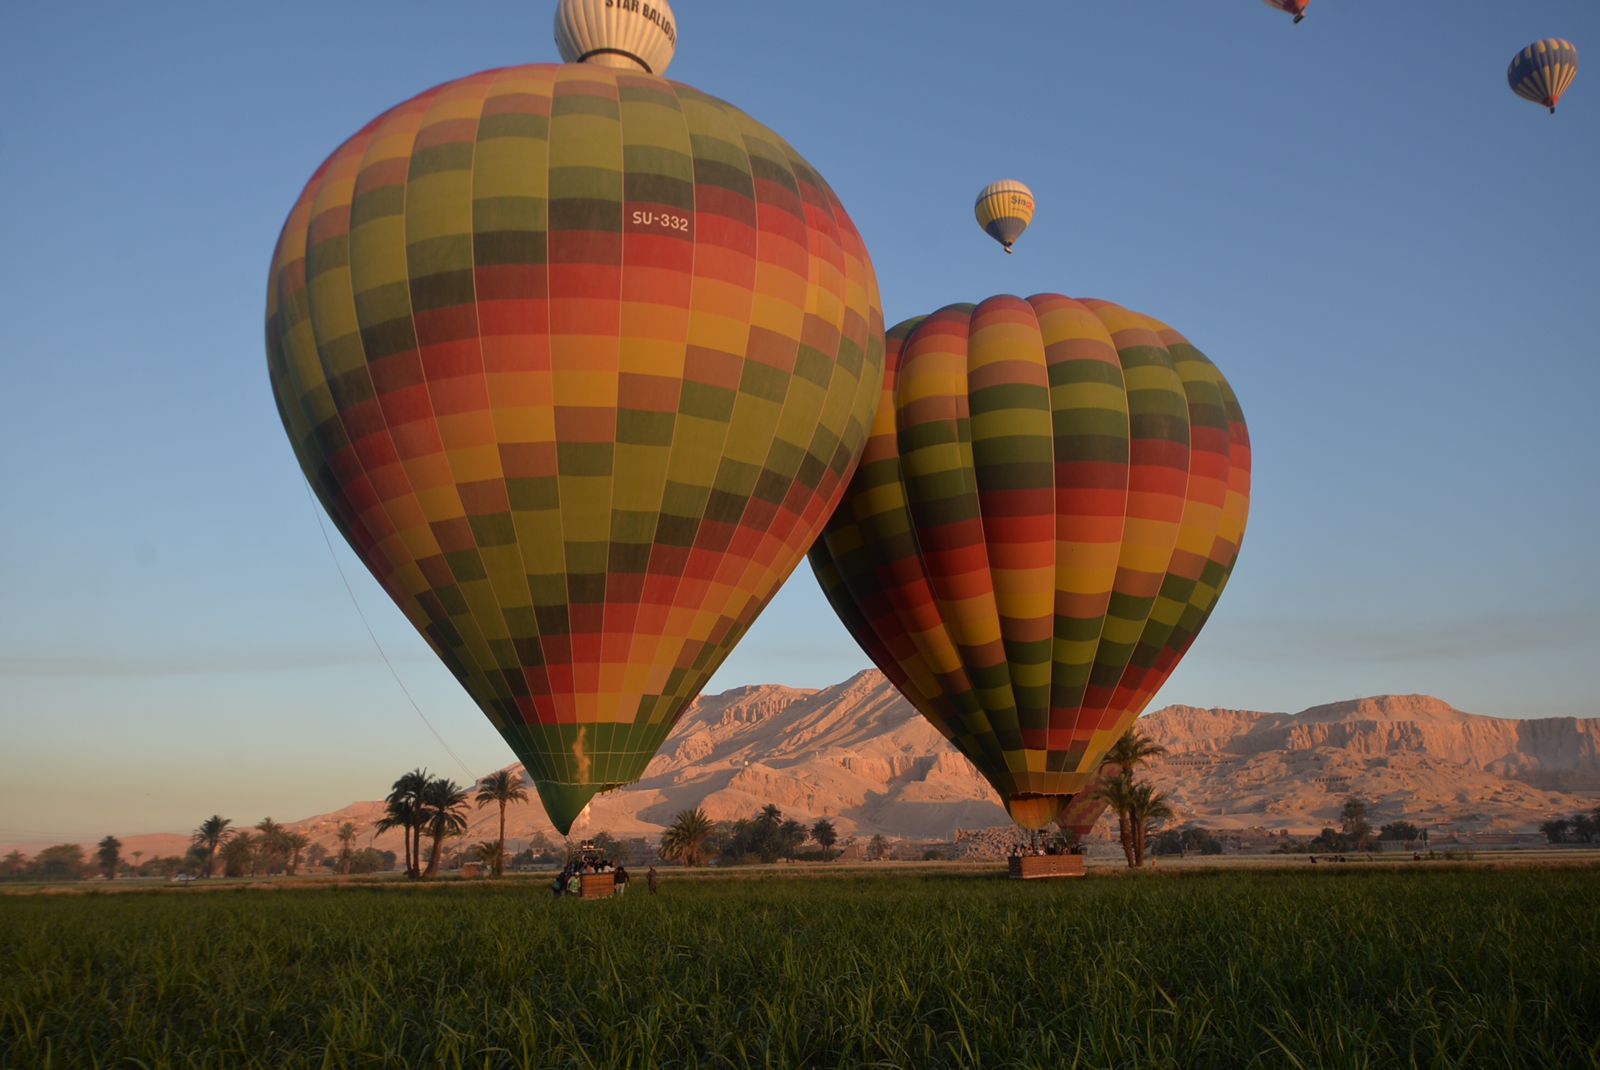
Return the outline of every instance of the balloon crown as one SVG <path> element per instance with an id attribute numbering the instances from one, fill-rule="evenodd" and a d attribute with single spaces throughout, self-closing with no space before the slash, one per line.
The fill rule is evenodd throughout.
<path id="1" fill-rule="evenodd" d="M 571 63 L 587 63 L 618 69 L 641 69 L 648 73 L 663 75 L 675 54 L 677 35 L 675 17 L 669 4 L 661 0 L 561 0 L 556 11 L 554 27 L 557 46 L 564 61 Z"/>

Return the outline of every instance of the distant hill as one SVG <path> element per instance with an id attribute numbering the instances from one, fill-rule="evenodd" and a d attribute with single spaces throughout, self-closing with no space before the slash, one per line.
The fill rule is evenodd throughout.
<path id="1" fill-rule="evenodd" d="M 1427 695 L 1357 698 L 1291 714 L 1170 706 L 1145 715 L 1139 725 L 1171 752 L 1149 774 L 1171 793 L 1183 819 L 1232 830 L 1259 826 L 1307 833 L 1333 823 L 1344 797 L 1356 793 L 1375 803 L 1377 816 L 1474 832 L 1529 831 L 1548 817 L 1600 804 L 1600 718 L 1507 719 L 1466 713 Z M 827 815 L 845 835 L 878 833 L 910 839 L 949 839 L 956 829 L 1004 825 L 1009 819 L 985 780 L 874 670 L 820 691 L 759 684 L 700 698 L 692 705 L 638 783 L 596 798 L 574 828 L 573 835 L 655 836 L 681 810 L 700 805 L 716 820 L 748 816 L 770 801 L 806 823 Z M 356 821 L 366 843 L 382 804 L 373 800 L 290 824 L 330 847 L 339 822 Z M 515 844 L 538 832 L 556 835 L 535 801 L 509 810 L 507 836 Z M 182 835 L 124 836 L 124 852 L 178 853 L 187 840 Z M 494 838 L 496 814 L 474 809 L 468 842 Z M 376 837 L 378 847 L 399 850 L 398 833 Z"/>
<path id="2" fill-rule="evenodd" d="M 1547 817 L 1600 804 L 1600 718 L 1509 719 L 1470 714 L 1426 695 L 1391 695 L 1343 701 L 1288 714 L 1170 706 L 1144 716 L 1141 727 L 1170 750 L 1167 758 L 1152 765 L 1150 775 L 1169 788 L 1181 810 L 1212 826 L 1237 828 L 1251 825 L 1307 831 L 1334 822 L 1342 799 L 1355 793 L 1375 804 L 1382 820 L 1403 816 L 1417 824 L 1445 825 L 1463 832 L 1532 831 Z"/>

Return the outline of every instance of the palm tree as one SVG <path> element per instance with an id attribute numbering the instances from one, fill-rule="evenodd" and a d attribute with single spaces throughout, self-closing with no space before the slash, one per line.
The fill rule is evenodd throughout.
<path id="1" fill-rule="evenodd" d="M 803 824 L 793 818 L 785 819 L 778 829 L 777 838 L 783 854 L 789 861 L 793 861 L 797 852 L 807 837 L 807 830 Z"/>
<path id="2" fill-rule="evenodd" d="M 419 826 L 419 833 L 424 827 L 433 840 L 428 863 L 422 876 L 431 877 L 437 873 L 443 839 L 464 833 L 468 823 L 464 812 L 469 796 L 469 791 L 446 777 L 429 780 L 419 800 L 423 811 L 423 818 Z"/>
<path id="3" fill-rule="evenodd" d="M 358 828 L 353 822 L 345 821 L 339 825 L 335 835 L 341 845 L 340 852 L 340 860 L 343 874 L 348 876 L 353 852 L 352 845 L 358 835 Z"/>
<path id="4" fill-rule="evenodd" d="M 1141 866 L 1145 852 L 1147 836 L 1150 828 L 1174 817 L 1174 812 L 1166 794 L 1155 790 L 1153 785 L 1148 782 L 1139 782 L 1134 787 L 1129 807 L 1129 823 L 1132 827 L 1135 865 Z"/>
<path id="5" fill-rule="evenodd" d="M 97 857 L 98 863 L 107 880 L 114 880 L 117 868 L 121 861 L 120 855 L 121 841 L 112 835 L 106 835 L 97 846 Z"/>
<path id="6" fill-rule="evenodd" d="M 199 825 L 191 838 L 194 845 L 205 849 L 205 877 L 209 878 L 213 875 L 214 861 L 218 850 L 231 835 L 231 820 L 214 814 Z"/>
<path id="7" fill-rule="evenodd" d="M 296 874 L 300 860 L 301 854 L 311 843 L 310 837 L 304 833 L 297 831 L 285 831 L 283 835 L 283 843 L 288 853 L 287 864 L 287 873 L 292 876 Z"/>
<path id="8" fill-rule="evenodd" d="M 223 844 L 222 853 L 226 876 L 248 876 L 254 871 L 259 840 L 248 831 L 238 831 Z"/>
<path id="9" fill-rule="evenodd" d="M 376 823 L 375 828 L 379 833 L 398 827 L 403 833 L 406 873 L 409 878 L 419 877 L 422 816 L 421 796 L 431 779 L 425 768 L 418 768 L 396 779 L 385 801 L 385 816 Z"/>
<path id="10" fill-rule="evenodd" d="M 414 865 L 411 832 L 416 822 L 416 807 L 414 802 L 392 798 L 385 801 L 384 815 L 374 823 L 374 834 L 381 834 L 392 829 L 401 829 L 404 855 L 404 870 L 408 878 L 413 878 L 418 875 Z"/>
<path id="11" fill-rule="evenodd" d="M 520 774 L 514 774 L 508 769 L 501 769 L 482 778 L 477 785 L 476 804 L 480 808 L 495 802 L 499 808 L 499 843 L 503 849 L 505 841 L 505 818 L 507 805 L 512 802 L 526 802 L 528 797 Z M 495 856 L 492 863 L 494 877 L 498 878 L 503 875 L 503 851 Z"/>
<path id="12" fill-rule="evenodd" d="M 1134 726 L 1115 741 L 1102 760 L 1102 770 L 1107 765 L 1116 766 L 1122 775 L 1132 779 L 1139 768 L 1153 758 L 1166 754 L 1166 748 L 1157 743 Z M 1131 842 L 1126 808 L 1112 805 L 1117 814 L 1119 829 L 1119 839 L 1126 843 Z M 1101 783 L 1105 783 L 1108 778 L 1102 776 Z"/>
<path id="13" fill-rule="evenodd" d="M 1120 737 L 1106 753 L 1102 761 L 1119 766 L 1123 772 L 1131 774 L 1152 758 L 1167 754 L 1167 749 L 1136 728 L 1131 728 Z"/>
<path id="14" fill-rule="evenodd" d="M 752 844 L 763 863 L 772 863 L 783 851 L 781 832 L 783 821 L 782 812 L 778 806 L 768 803 L 748 824 Z"/>
<path id="15" fill-rule="evenodd" d="M 254 828 L 259 834 L 257 856 L 258 866 L 269 875 L 280 862 L 283 868 L 287 868 L 287 858 L 288 854 L 284 827 L 269 817 L 263 818 Z"/>
<path id="16" fill-rule="evenodd" d="M 714 831 L 713 823 L 702 809 L 696 808 L 680 811 L 661 837 L 660 854 L 665 859 L 679 860 L 687 866 L 697 866 L 704 863 L 707 852 L 707 843 Z"/>
<path id="17" fill-rule="evenodd" d="M 1136 866 L 1133 831 L 1128 817 L 1136 784 L 1131 773 L 1123 772 L 1111 778 L 1102 780 L 1095 789 L 1095 794 L 1119 815 L 1119 839 L 1125 854 L 1127 865 L 1131 868 Z"/>
<path id="18" fill-rule="evenodd" d="M 810 831 L 811 838 L 823 848 L 825 855 L 829 854 L 833 846 L 837 841 L 837 832 L 833 823 L 824 818 L 817 821 L 812 827 Z"/>

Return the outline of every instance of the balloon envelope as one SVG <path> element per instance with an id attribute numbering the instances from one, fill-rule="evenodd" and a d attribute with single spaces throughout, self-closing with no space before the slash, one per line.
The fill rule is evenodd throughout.
<path id="1" fill-rule="evenodd" d="M 661 0 L 642 3 L 638 0 L 559 0 L 553 28 L 561 58 L 570 63 L 582 62 L 663 75 L 673 58 L 677 42 L 676 22 L 670 5 Z"/>
<path id="2" fill-rule="evenodd" d="M 1026 299 L 1003 295 L 907 321 L 891 330 L 882 398 L 860 467 L 809 559 L 830 602 L 871 659 L 992 783 L 1019 824 L 1042 828 L 1093 781 L 1106 750 L 1132 723 L 1193 642 L 1229 578 L 1245 528 L 1251 455 L 1245 424 L 1232 390 L 1212 362 L 1169 326 L 1110 303 L 1043 294 Z"/>
<path id="3" fill-rule="evenodd" d="M 1295 24 L 1300 22 L 1303 18 L 1311 0 L 1264 0 L 1268 5 L 1276 9 L 1293 15 Z"/>
<path id="4" fill-rule="evenodd" d="M 988 184 L 978 195 L 974 208 L 975 216 L 980 226 L 1009 253 L 1014 243 L 1028 227 L 1034 215 L 1035 201 L 1032 191 L 1021 182 L 1007 179 Z"/>
<path id="5" fill-rule="evenodd" d="M 1574 81 L 1578 66 L 1578 50 L 1570 40 L 1552 38 L 1533 43 L 1516 55 L 1508 67 L 1507 77 L 1509 85 L 1518 96 L 1546 107 L 1553 113 L 1562 96 Z"/>
<path id="6" fill-rule="evenodd" d="M 306 477 L 352 547 L 525 763 L 552 819 L 563 832 L 595 792 L 636 779 L 676 719 L 803 555 L 840 495 L 866 435 L 880 384 L 884 341 L 875 277 L 858 233 L 825 181 L 782 139 L 726 103 L 658 77 L 584 65 L 538 65 L 485 72 L 428 90 L 372 121 L 319 167 L 288 216 L 272 263 L 267 310 L 268 365 L 279 412 Z"/>

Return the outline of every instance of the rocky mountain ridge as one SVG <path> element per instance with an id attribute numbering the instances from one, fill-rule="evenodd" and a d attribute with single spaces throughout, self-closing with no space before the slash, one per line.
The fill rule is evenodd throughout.
<path id="1" fill-rule="evenodd" d="M 1147 774 L 1172 795 L 1182 819 L 1221 829 L 1287 829 L 1299 835 L 1332 823 L 1345 796 L 1356 793 L 1374 802 L 1376 815 L 1472 833 L 1526 832 L 1548 817 L 1600 804 L 1600 718 L 1506 719 L 1467 713 L 1428 695 L 1385 695 L 1320 705 L 1295 714 L 1172 706 L 1148 713 L 1139 726 L 1169 750 Z M 691 706 L 637 784 L 596 797 L 574 827 L 572 835 L 656 836 L 678 811 L 700 805 L 716 821 L 747 817 L 769 802 L 807 823 L 828 816 L 844 836 L 881 834 L 907 840 L 948 840 L 958 831 L 1009 823 L 987 781 L 873 669 L 819 690 L 756 684 L 702 697 Z M 398 850 L 398 833 L 370 836 L 382 804 L 371 800 L 289 824 L 328 846 L 339 823 L 351 820 L 363 828 L 362 842 Z M 508 811 L 507 837 L 515 847 L 540 832 L 556 837 L 535 801 Z M 125 851 L 180 852 L 184 836 L 124 836 Z M 494 838 L 496 814 L 490 809 L 472 811 L 468 843 Z"/>

